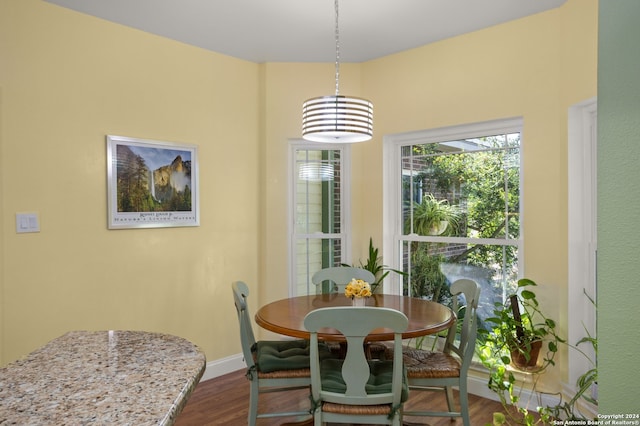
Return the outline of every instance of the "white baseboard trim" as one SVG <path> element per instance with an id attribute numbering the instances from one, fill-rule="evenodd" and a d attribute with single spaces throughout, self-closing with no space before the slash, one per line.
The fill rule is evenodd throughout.
<path id="1" fill-rule="evenodd" d="M 559 397 L 551 394 L 546 394 L 534 393 L 527 389 L 518 390 L 520 398 L 519 402 L 520 406 L 530 411 L 536 411 L 538 406 L 553 406 L 557 405 L 559 401 Z M 486 377 L 472 376 L 468 376 L 468 393 L 491 400 L 498 401 L 500 400 L 497 394 L 488 388 Z"/>
<path id="2" fill-rule="evenodd" d="M 490 400 L 499 401 L 498 395 L 494 392 L 489 389 L 487 385 L 487 379 L 479 377 L 474 377 L 468 376 L 467 387 L 469 393 Z"/>
<path id="3" fill-rule="evenodd" d="M 211 361 L 207 363 L 205 371 L 200 381 L 205 381 L 242 369 L 246 369 L 246 365 L 243 358 L 242 354 L 236 354 L 231 356 L 216 360 Z"/>

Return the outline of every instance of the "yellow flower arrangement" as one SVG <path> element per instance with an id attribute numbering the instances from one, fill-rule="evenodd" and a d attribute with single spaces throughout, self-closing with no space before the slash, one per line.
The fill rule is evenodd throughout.
<path id="1" fill-rule="evenodd" d="M 353 278 L 347 285 L 345 289 L 345 296 L 352 299 L 357 298 L 363 298 L 370 297 L 372 294 L 371 287 L 369 283 L 363 280 Z"/>

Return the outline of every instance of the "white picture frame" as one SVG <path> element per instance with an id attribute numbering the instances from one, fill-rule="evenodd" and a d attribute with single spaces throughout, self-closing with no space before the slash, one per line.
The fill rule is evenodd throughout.
<path id="1" fill-rule="evenodd" d="M 199 226 L 199 205 L 198 160 L 197 146 L 177 143 L 133 138 L 113 135 L 107 135 L 108 229 L 179 227 Z"/>

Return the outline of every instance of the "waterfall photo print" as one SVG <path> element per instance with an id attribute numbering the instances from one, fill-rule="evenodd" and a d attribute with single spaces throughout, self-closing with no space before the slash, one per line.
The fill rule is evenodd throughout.
<path id="1" fill-rule="evenodd" d="M 108 201 L 108 229 L 199 226 L 198 191 L 198 175 L 197 146 L 190 145 L 147 140 L 107 135 Z"/>

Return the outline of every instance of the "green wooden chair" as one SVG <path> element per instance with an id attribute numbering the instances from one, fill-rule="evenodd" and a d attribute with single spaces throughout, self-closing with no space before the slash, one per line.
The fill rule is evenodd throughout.
<path id="1" fill-rule="evenodd" d="M 370 307 L 332 307 L 317 309 L 306 315 L 304 322 L 305 327 L 310 333 L 311 357 L 311 396 L 315 426 L 321 426 L 327 422 L 355 424 L 385 424 L 398 426 L 402 425 L 402 405 L 408 396 L 408 388 L 406 383 L 402 359 L 402 332 L 408 327 L 408 320 L 404 314 L 394 309 Z M 371 360 L 366 357 L 364 346 L 365 337 L 374 329 L 382 327 L 394 330 L 394 342 L 396 349 L 391 360 Z M 344 335 L 347 345 L 347 351 L 344 359 L 320 359 L 318 332 L 324 327 L 335 328 Z"/>
<path id="2" fill-rule="evenodd" d="M 312 281 L 317 287 L 317 293 L 344 293 L 345 288 L 352 279 L 361 279 L 373 285 L 376 279 L 373 273 L 365 269 L 354 267 L 340 266 L 338 267 L 330 267 L 319 270 L 312 277 Z M 367 355 L 371 358 L 378 358 L 386 351 L 386 346 L 378 342 L 374 342 L 365 344 Z M 333 353 L 340 354 L 342 350 L 341 346 L 335 342 L 331 342 L 327 344 Z M 322 284 L 328 281 L 328 284 Z"/>
<path id="3" fill-rule="evenodd" d="M 243 282 L 239 281 L 232 284 L 235 305 L 240 327 L 240 334 L 243 356 L 247 366 L 246 376 L 251 385 L 248 418 L 248 426 L 255 426 L 258 418 L 282 417 L 287 416 L 309 416 L 309 409 L 289 412 L 278 412 L 258 413 L 258 406 L 259 394 L 270 392 L 277 392 L 308 388 L 310 384 L 309 351 L 309 342 L 305 340 L 256 341 L 254 335 L 250 316 L 247 304 L 247 298 L 249 294 L 248 286 Z M 323 353 L 329 351 L 325 349 Z"/>
<path id="4" fill-rule="evenodd" d="M 473 358 L 477 333 L 477 310 L 480 293 L 480 285 L 474 281 L 469 279 L 458 279 L 451 285 L 450 289 L 452 296 L 464 295 L 466 302 L 464 317 L 461 327 L 453 327 L 449 329 L 442 352 L 408 348 L 404 348 L 403 357 L 407 372 L 408 382 L 411 392 L 440 390 L 445 392 L 449 411 L 443 412 L 437 412 L 415 409 L 403 412 L 405 416 L 456 417 L 462 417 L 464 426 L 470 426 L 467 385 L 467 374 Z M 456 385 L 459 389 L 460 410 L 456 410 L 452 390 Z M 459 306 L 458 297 L 453 297 L 453 309 L 457 314 Z"/>
<path id="5" fill-rule="evenodd" d="M 347 284 L 353 279 L 360 279 L 372 284 L 375 282 L 375 276 L 369 271 L 362 268 L 352 267 L 340 266 L 338 267 L 330 267 L 319 270 L 312 277 L 312 283 L 316 285 L 318 289 L 318 293 L 330 293 L 343 292 Z M 326 281 L 330 282 L 328 286 L 322 284 Z"/>

